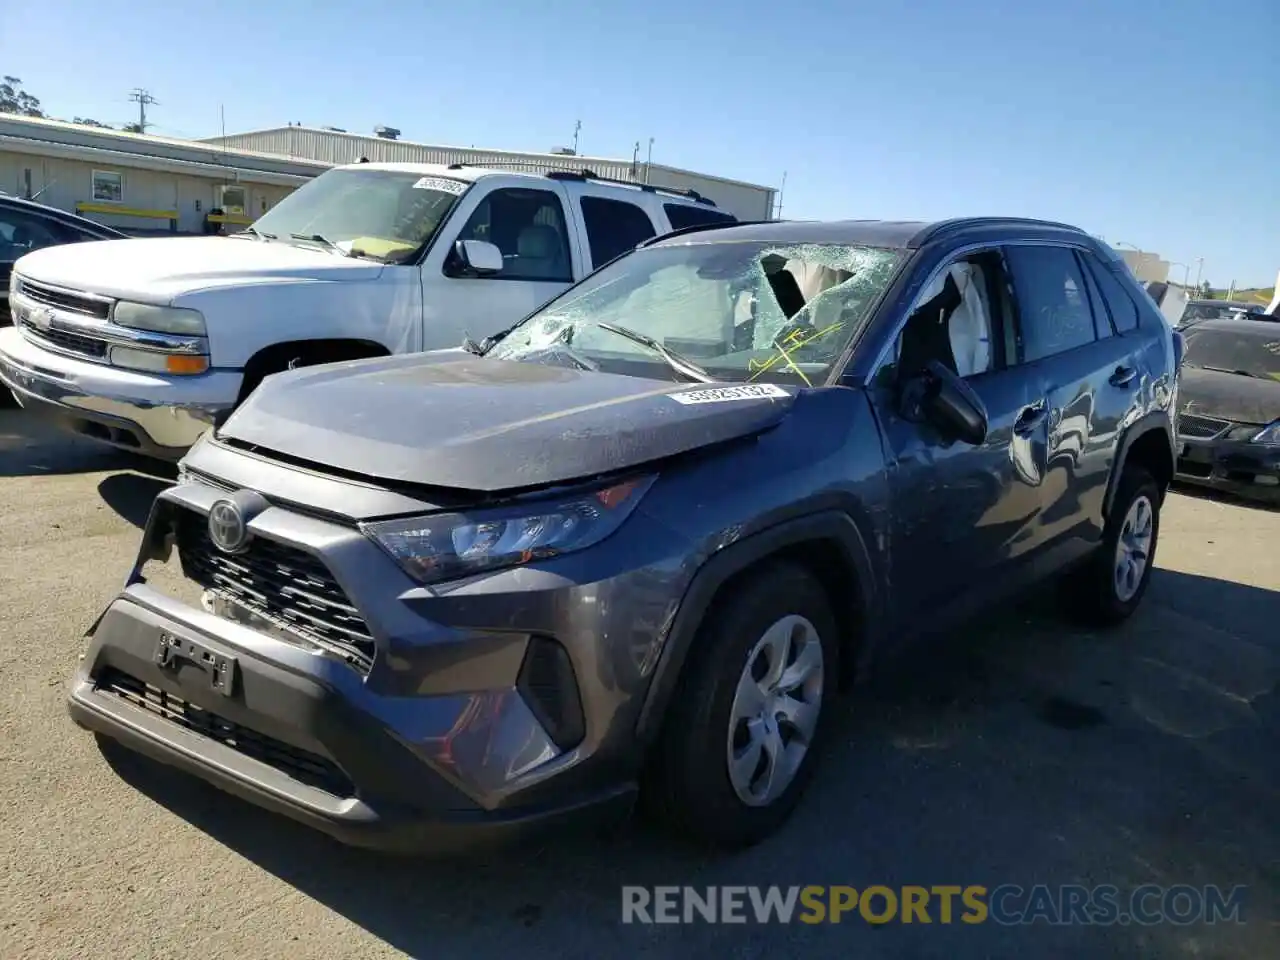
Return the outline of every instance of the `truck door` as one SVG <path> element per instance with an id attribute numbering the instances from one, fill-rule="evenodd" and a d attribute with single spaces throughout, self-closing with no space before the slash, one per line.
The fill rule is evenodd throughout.
<path id="1" fill-rule="evenodd" d="M 567 195 L 559 184 L 550 180 L 530 187 L 527 178 L 516 185 L 498 179 L 487 191 L 485 180 L 467 194 L 423 264 L 422 284 L 424 305 L 423 350 L 457 346 L 466 334 L 477 340 L 504 329 L 568 287 L 585 272 L 567 208 Z M 494 244 L 502 254 L 504 268 L 497 274 L 477 276 L 467 273 L 455 251 L 458 240 L 479 240 Z"/>

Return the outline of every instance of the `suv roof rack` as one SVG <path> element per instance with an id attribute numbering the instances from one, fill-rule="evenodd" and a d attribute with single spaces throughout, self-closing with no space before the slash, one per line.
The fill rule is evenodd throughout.
<path id="1" fill-rule="evenodd" d="M 587 167 L 579 170 L 560 170 L 542 171 L 543 175 L 551 179 L 583 182 L 588 180 L 606 183 L 612 183 L 637 188 L 648 193 L 660 193 L 685 197 L 707 206 L 716 207 L 715 202 L 694 190 L 660 186 L 605 176 L 599 174 Z M 507 166 L 520 167 L 541 167 L 544 161 L 530 160 L 501 160 L 493 162 L 460 161 L 449 164 L 448 169 L 455 170 L 467 168 L 477 168 Z"/>
<path id="2" fill-rule="evenodd" d="M 646 192 L 667 194 L 686 197 L 704 205 L 715 207 L 715 202 L 693 190 L 661 186 L 600 175 L 587 167 L 579 171 L 550 171 L 545 175 L 552 179 L 582 181 L 590 180 L 607 183 L 613 183 L 638 188 Z"/>

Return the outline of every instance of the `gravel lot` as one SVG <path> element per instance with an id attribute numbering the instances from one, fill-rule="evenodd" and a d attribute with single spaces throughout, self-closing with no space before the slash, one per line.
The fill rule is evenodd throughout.
<path id="1" fill-rule="evenodd" d="M 831 754 L 795 821 L 776 839 L 738 857 L 704 860 L 635 825 L 606 838 L 568 840 L 479 862 L 407 863 L 351 851 L 142 760 L 105 755 L 67 720 L 62 702 L 81 636 L 128 572 L 149 499 L 164 482 L 125 457 L 36 429 L 20 410 L 0 409 L 0 602 L 5 612 L 0 641 L 0 956 L 13 957 L 223 958 L 528 957 L 701 956 L 705 957 L 1280 956 L 1280 513 L 1177 494 L 1166 504 L 1158 570 L 1142 612 L 1118 634 L 1098 635 L 1063 628 L 1049 603 L 1038 598 L 945 639 L 883 676 L 845 711 Z M 1124 889 L 1145 883 L 1249 885 L 1243 926 L 867 925 L 854 916 L 836 925 L 624 926 L 618 921 L 621 884 L 900 884 L 1112 883 Z"/>

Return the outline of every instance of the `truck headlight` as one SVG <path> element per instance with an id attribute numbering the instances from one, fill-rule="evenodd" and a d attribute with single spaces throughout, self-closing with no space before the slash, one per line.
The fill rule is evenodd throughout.
<path id="1" fill-rule="evenodd" d="M 203 314 L 193 309 L 158 306 L 121 300 L 116 303 L 112 315 L 112 320 L 117 324 L 135 329 L 164 333 L 205 337 L 207 331 Z"/>
<path id="2" fill-rule="evenodd" d="M 519 504 L 496 509 L 430 515 L 361 524 L 362 530 L 392 556 L 409 575 L 423 584 L 445 581 L 503 567 L 522 564 L 587 548 L 601 541 L 617 530 L 632 512 L 655 478 L 650 476 L 564 498 Z"/>
<path id="3" fill-rule="evenodd" d="M 1280 418 L 1267 426 L 1251 438 L 1251 442 L 1256 443 L 1274 445 L 1280 445 Z"/>

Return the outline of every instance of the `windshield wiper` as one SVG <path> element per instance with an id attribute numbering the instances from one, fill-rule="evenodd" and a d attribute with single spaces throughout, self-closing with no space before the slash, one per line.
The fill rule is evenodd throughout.
<path id="1" fill-rule="evenodd" d="M 274 240 L 278 239 L 277 235 L 264 232 L 251 225 L 246 227 L 241 231 L 231 234 L 231 236 L 243 236 L 247 234 L 255 237 L 261 240 Z"/>
<path id="2" fill-rule="evenodd" d="M 1240 369 L 1231 369 L 1212 366 L 1196 365 L 1192 365 L 1208 370 L 1216 372 L 1221 372 L 1253 378 L 1262 379 L 1267 379 L 1256 374 L 1246 370 Z"/>
<path id="3" fill-rule="evenodd" d="M 622 326 L 597 320 L 595 326 L 616 334 L 649 348 L 659 355 L 672 369 L 695 381 L 706 383 L 715 383 L 715 379 L 701 367 L 667 347 L 654 338 Z"/>
<path id="4" fill-rule="evenodd" d="M 318 233 L 311 234 L 291 233 L 291 237 L 295 239 L 319 243 L 327 247 L 337 253 L 345 257 L 352 257 L 354 254 L 340 247 L 337 243 Z"/>

